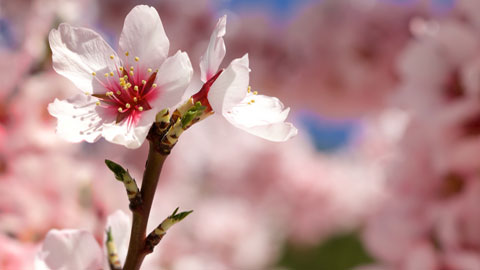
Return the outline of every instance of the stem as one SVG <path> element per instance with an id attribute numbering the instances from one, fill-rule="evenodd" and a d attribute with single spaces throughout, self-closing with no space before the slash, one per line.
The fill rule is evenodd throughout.
<path id="1" fill-rule="evenodd" d="M 142 186 L 140 191 L 143 203 L 141 208 L 136 211 L 133 211 L 133 220 L 128 252 L 124 266 L 124 270 L 139 270 L 142 263 L 146 255 L 148 254 L 145 249 L 146 230 L 152 204 L 162 167 L 167 155 L 163 155 L 157 152 L 153 143 L 149 140 L 149 152 L 143 177 Z"/>

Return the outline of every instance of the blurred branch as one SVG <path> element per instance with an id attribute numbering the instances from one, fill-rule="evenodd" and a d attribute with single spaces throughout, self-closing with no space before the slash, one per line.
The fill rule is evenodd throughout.
<path id="1" fill-rule="evenodd" d="M 127 170 L 126 170 L 120 165 L 110 160 L 105 160 L 107 167 L 115 174 L 115 178 L 123 183 L 126 189 L 129 201 L 130 201 L 129 208 L 133 211 L 138 211 L 142 204 L 142 199 L 136 181 L 131 176 Z"/>
<path id="2" fill-rule="evenodd" d="M 117 252 L 113 237 L 112 236 L 111 232 L 111 228 L 108 228 L 106 232 L 107 237 L 106 241 L 106 245 L 108 254 L 108 260 L 110 268 L 110 270 L 122 270 L 121 265 Z"/>

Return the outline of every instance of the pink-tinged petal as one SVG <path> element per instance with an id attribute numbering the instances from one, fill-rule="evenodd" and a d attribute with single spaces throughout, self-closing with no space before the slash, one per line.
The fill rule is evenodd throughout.
<path id="1" fill-rule="evenodd" d="M 151 126 L 155 120 L 156 110 L 152 109 L 151 110 L 145 111 L 138 115 L 138 119 L 132 120 L 126 119 L 119 123 L 112 122 L 103 125 L 102 136 L 108 141 L 113 143 L 122 145 L 130 149 L 135 149 L 141 146 L 145 140 L 149 130 Z"/>
<path id="2" fill-rule="evenodd" d="M 70 270 L 103 269 L 103 253 L 101 249 L 92 234 L 86 231 L 78 230 L 51 230 L 47 235 L 40 250 L 35 259 L 35 269 L 38 270 L 42 269 L 55 270 Z"/>
<path id="3" fill-rule="evenodd" d="M 208 100 L 213 110 L 217 112 L 226 112 L 244 99 L 247 94 L 247 90 L 249 82 L 249 71 L 250 73 L 248 55 L 247 53 L 241 58 L 233 60 L 229 66 L 224 70 L 213 84 L 208 94 Z"/>
<path id="4" fill-rule="evenodd" d="M 86 141 L 91 143 L 97 141 L 101 135 L 103 119 L 99 116 L 96 104 L 97 99 L 90 96 L 78 95 L 71 99 L 63 100 L 54 99 L 56 100 L 48 105 L 48 110 L 51 115 L 57 118 L 57 134 L 64 139 L 70 142 L 77 142 Z"/>
<path id="5" fill-rule="evenodd" d="M 57 29 L 53 29 L 49 35 L 49 41 L 52 52 L 53 67 L 55 71 L 69 79 L 83 92 L 90 92 L 99 87 L 98 81 L 92 73 L 102 74 L 115 70 L 115 64 L 118 64 L 118 58 L 112 48 L 104 41 L 102 37 L 92 30 L 84 28 L 74 27 L 67 24 L 61 24 Z M 114 56 L 113 60 L 109 57 Z"/>
<path id="6" fill-rule="evenodd" d="M 139 57 L 139 61 L 143 66 L 145 68 L 150 68 L 155 69 L 159 67 L 168 55 L 169 45 L 169 41 L 166 35 L 160 18 L 155 8 L 144 5 L 138 5 L 133 8 L 126 17 L 119 42 L 119 46 L 122 54 L 128 51 L 129 55 L 127 60 L 128 64 L 132 64 L 134 60 L 134 57 Z"/>
<path id="7" fill-rule="evenodd" d="M 226 32 L 226 15 L 225 15 L 219 19 L 215 28 L 210 38 L 209 44 L 207 49 L 205 53 L 201 58 L 200 62 L 201 78 L 202 81 L 205 82 L 211 78 L 217 71 L 226 53 L 225 45 L 223 37 Z"/>
<path id="8" fill-rule="evenodd" d="M 277 98 L 260 95 L 249 94 L 244 100 L 223 114 L 228 121 L 235 126 L 245 131 L 262 138 L 272 141 L 278 142 L 285 141 L 296 135 L 299 131 L 290 123 L 286 123 L 284 122 L 287 117 L 289 112 L 289 108 L 284 109 L 284 106 Z"/>
<path id="9" fill-rule="evenodd" d="M 166 59 L 159 69 L 156 79 L 156 83 L 159 90 L 159 94 L 155 101 L 152 102 L 153 107 L 158 109 L 169 108 L 179 103 L 189 84 L 193 74 L 193 69 L 188 56 L 185 52 L 178 51 L 176 54 Z"/>
<path id="10" fill-rule="evenodd" d="M 130 236 L 130 231 L 131 227 L 130 218 L 127 214 L 120 210 L 117 210 L 112 214 L 108 217 L 107 222 L 106 229 L 110 228 L 111 230 L 114 241 L 120 261 L 123 264 L 125 261 L 128 249 L 128 245 Z M 105 243 L 106 237 L 104 237 L 103 243 Z M 106 248 L 104 248 L 106 255 Z"/>

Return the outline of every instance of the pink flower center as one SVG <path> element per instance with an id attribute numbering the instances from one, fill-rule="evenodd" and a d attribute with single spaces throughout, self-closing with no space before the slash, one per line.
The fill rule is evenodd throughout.
<path id="1" fill-rule="evenodd" d="M 138 121 L 143 111 L 149 110 L 152 108 L 149 103 L 157 97 L 159 91 L 155 82 L 157 71 L 153 71 L 151 68 L 143 69 L 137 64 L 136 66 L 129 66 L 127 61 L 125 66 L 118 67 L 116 71 L 112 71 L 104 74 L 106 80 L 102 81 L 99 80 L 100 84 L 104 87 L 105 93 L 96 93 L 91 95 L 99 99 L 97 105 L 101 106 L 109 110 L 116 115 L 116 123 L 120 123 L 126 119 L 129 125 L 135 125 Z M 139 58 L 135 56 L 135 62 L 138 64 Z M 113 59 L 113 55 L 109 58 Z M 93 73 L 94 77 L 97 74 Z"/>

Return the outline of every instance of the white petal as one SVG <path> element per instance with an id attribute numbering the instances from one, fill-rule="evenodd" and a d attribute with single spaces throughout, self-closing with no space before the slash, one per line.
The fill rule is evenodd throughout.
<path id="1" fill-rule="evenodd" d="M 99 115 L 95 103 L 97 99 L 93 97 L 80 94 L 71 99 L 61 101 L 57 99 L 52 103 L 49 103 L 48 110 L 51 115 L 57 118 L 57 134 L 64 139 L 70 142 L 82 142 L 80 141 L 94 142 L 98 140 L 101 134 L 103 120 Z"/>
<path id="2" fill-rule="evenodd" d="M 126 17 L 119 42 L 119 46 L 122 53 L 129 52 L 128 64 L 133 62 L 134 57 L 139 57 L 139 62 L 143 67 L 157 69 L 168 55 L 169 45 L 169 41 L 166 35 L 160 18 L 155 8 L 144 5 L 138 5 L 133 8 Z"/>
<path id="3" fill-rule="evenodd" d="M 165 108 L 169 108 L 179 103 L 192 78 L 193 70 L 191 63 L 188 56 L 185 52 L 178 51 L 176 54 L 166 59 L 166 60 L 159 69 L 156 79 L 156 83 L 160 89 L 160 93 L 156 99 L 151 105 L 160 110 Z"/>
<path id="4" fill-rule="evenodd" d="M 113 239 L 117 250 L 117 254 L 122 264 L 124 263 L 126 258 L 130 236 L 131 225 L 129 216 L 121 210 L 117 210 L 112 214 L 108 217 L 107 222 L 106 229 L 110 228 L 111 230 Z M 105 243 L 105 237 L 103 243 Z M 106 251 L 106 247 L 104 250 Z"/>
<path id="5" fill-rule="evenodd" d="M 47 235 L 40 250 L 35 259 L 35 267 L 37 270 L 41 269 L 56 270 L 75 270 L 98 269 L 102 269 L 103 263 L 103 253 L 92 234 L 86 231 L 78 230 L 51 230 Z"/>
<path id="6" fill-rule="evenodd" d="M 215 28 L 210 38 L 209 44 L 207 49 L 205 53 L 201 58 L 200 62 L 201 78 L 202 81 L 205 82 L 213 76 L 217 71 L 226 53 L 225 43 L 223 37 L 226 32 L 226 15 L 225 15 L 219 19 Z"/>
<path id="7" fill-rule="evenodd" d="M 98 74 L 103 74 L 115 70 L 115 64 L 118 63 L 118 58 L 112 48 L 104 41 L 102 37 L 92 30 L 84 28 L 73 27 L 67 24 L 61 24 L 57 29 L 53 29 L 49 35 L 49 41 L 52 51 L 53 67 L 55 71 L 69 79 L 83 92 L 87 91 L 90 92 L 99 87 L 98 82 L 92 75 L 92 71 Z M 114 55 L 114 60 L 110 59 L 110 55 Z"/>
<path id="8" fill-rule="evenodd" d="M 221 112 L 227 111 L 234 106 L 242 101 L 246 97 L 249 80 L 249 74 L 250 70 L 249 67 L 248 54 L 246 54 L 241 58 L 233 60 L 229 66 L 224 70 L 213 84 L 208 94 L 208 99 L 210 104 L 214 111 Z"/>
<path id="9" fill-rule="evenodd" d="M 139 122 L 131 126 L 129 124 L 127 120 L 121 121 L 123 122 L 117 124 L 114 122 L 108 123 L 103 125 L 102 136 L 108 141 L 113 143 L 122 145 L 130 149 L 134 149 L 140 147 L 145 140 L 149 130 L 155 119 L 156 112 L 155 109 L 150 109 L 152 110 L 144 111 L 140 117 Z"/>
<path id="10" fill-rule="evenodd" d="M 285 109 L 282 103 L 277 98 L 260 95 L 249 94 L 244 100 L 223 114 L 227 120 L 235 126 L 256 136 L 272 141 L 278 142 L 287 140 L 294 136 L 298 133 L 297 129 L 290 123 L 286 123 L 284 122 L 287 117 L 289 112 L 289 108 Z"/>

